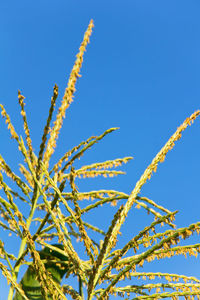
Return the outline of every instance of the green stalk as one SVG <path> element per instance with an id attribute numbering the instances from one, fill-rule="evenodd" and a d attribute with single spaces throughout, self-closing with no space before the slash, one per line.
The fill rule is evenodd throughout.
<path id="1" fill-rule="evenodd" d="M 79 277 L 79 293 L 83 300 L 84 300 L 83 289 L 83 285 L 81 277 L 79 275 L 78 279 Z"/>
<path id="2" fill-rule="evenodd" d="M 39 197 L 39 191 L 37 185 L 35 185 L 35 187 L 32 200 L 33 205 L 30 212 L 29 216 L 26 222 L 27 229 L 29 230 L 37 205 L 37 201 Z M 25 249 L 26 245 L 27 238 L 26 237 L 22 238 L 22 239 L 18 255 L 18 260 L 19 260 L 23 253 Z M 16 264 L 13 270 L 14 272 L 14 278 L 13 278 L 16 282 L 18 275 L 21 264 Z M 14 292 L 14 289 L 12 285 L 11 286 L 9 290 L 8 299 L 6 300 L 12 300 Z"/>

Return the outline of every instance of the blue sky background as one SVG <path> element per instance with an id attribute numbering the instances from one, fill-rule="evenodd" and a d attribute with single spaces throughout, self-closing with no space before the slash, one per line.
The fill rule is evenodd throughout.
<path id="1" fill-rule="evenodd" d="M 89 151 L 80 161 L 80 165 L 127 156 L 134 156 L 133 160 L 123 168 L 128 174 L 112 179 L 95 179 L 79 181 L 79 191 L 86 191 L 103 188 L 116 189 L 130 193 L 147 166 L 180 124 L 199 107 L 200 91 L 200 1 L 173 0 L 163 1 L 158 0 L 90 1 L 45 0 L 41 1 L 0 1 L 0 101 L 6 108 L 18 132 L 22 135 L 22 124 L 17 96 L 18 88 L 26 98 L 26 107 L 34 148 L 37 153 L 46 119 L 53 87 L 56 82 L 59 87 L 59 97 L 57 105 L 62 98 L 72 66 L 84 33 L 92 17 L 95 27 L 85 57 L 73 104 L 68 111 L 58 144 L 57 154 L 53 156 L 54 161 L 69 149 L 91 136 L 100 134 L 110 127 L 120 127 L 120 130 L 111 134 Z M 200 143 L 200 135 L 199 118 L 195 123 L 183 133 L 182 139 L 176 143 L 175 148 L 168 154 L 164 163 L 159 166 L 157 172 L 143 188 L 141 194 L 172 210 L 179 210 L 176 220 L 177 226 L 182 227 L 199 221 L 200 204 L 199 177 L 200 159 L 199 155 Z M 169 272 L 199 277 L 200 262 L 198 258 L 176 258 L 144 265 L 144 270 Z M 122 228 L 123 236 L 120 241 L 121 246 L 137 232 L 152 221 L 152 217 L 141 210 L 132 209 L 126 222 Z M 17 145 L 10 138 L 3 120 L 0 129 L 1 153 L 15 170 L 22 157 L 17 153 Z M 107 205 L 104 209 L 91 215 L 91 221 L 106 228 L 116 209 Z M 0 234 L 10 252 L 19 247 L 13 237 L 7 238 L 2 230 Z M 8 291 L 7 283 L 0 275 L 1 289 L 0 300 L 6 299 Z M 196 236 L 190 240 L 196 243 L 200 240 Z"/>

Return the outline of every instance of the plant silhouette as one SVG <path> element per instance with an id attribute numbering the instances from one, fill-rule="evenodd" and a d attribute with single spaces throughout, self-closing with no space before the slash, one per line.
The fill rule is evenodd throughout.
<path id="1" fill-rule="evenodd" d="M 125 173 L 114 169 L 133 158 L 128 157 L 94 163 L 76 169 L 74 163 L 84 155 L 93 146 L 118 128 L 111 128 L 99 135 L 90 137 L 64 154 L 53 166 L 49 165 L 52 155 L 56 149 L 56 145 L 66 112 L 73 100 L 76 84 L 83 61 L 83 56 L 92 33 L 93 21 L 91 20 L 86 31 L 69 78 L 65 92 L 53 124 L 54 110 L 58 96 L 58 86 L 54 86 L 49 112 L 42 138 L 38 156 L 34 152 L 25 107 L 24 96 L 18 91 L 18 98 L 24 125 L 25 140 L 17 133 L 3 105 L 1 105 L 1 114 L 5 120 L 12 138 L 16 142 L 24 160 L 19 169 L 20 175 L 15 173 L 2 156 L 0 156 L 0 184 L 2 192 L 0 199 L 0 226 L 10 234 L 14 234 L 21 241 L 17 257 L 7 252 L 6 241 L 0 241 L 0 269 L 11 285 L 7 300 L 16 299 L 66 299 L 70 297 L 74 299 L 112 299 L 116 296 L 128 299 L 155 299 L 168 298 L 177 299 L 182 296 L 186 299 L 200 298 L 200 280 L 194 277 L 161 272 L 157 273 L 141 271 L 144 262 L 149 263 L 156 259 L 163 259 L 186 254 L 197 256 L 200 251 L 200 244 L 190 245 L 182 245 L 182 241 L 188 238 L 193 234 L 200 232 L 200 221 L 183 228 L 175 228 L 175 218 L 177 211 L 172 212 L 151 200 L 139 195 L 143 186 L 157 169 L 159 163 L 163 162 L 168 152 L 181 137 L 182 133 L 200 114 L 199 109 L 195 112 L 182 123 L 158 153 L 135 184 L 134 188 L 130 194 L 114 190 L 96 190 L 88 192 L 79 192 L 75 182 L 76 178 L 90 178 L 99 176 L 112 177 Z M 154 219 L 149 221 L 149 225 L 145 227 L 121 248 L 117 249 L 117 242 L 122 224 L 125 222 L 128 212 L 136 207 L 144 209 Z M 108 203 L 117 206 L 117 210 L 106 232 L 95 225 L 85 221 L 88 213 Z M 88 260 L 83 260 L 75 250 L 74 244 L 74 238 L 84 245 Z M 65 273 L 65 282 L 61 285 L 61 277 L 56 282 L 54 272 L 55 268 L 63 268 L 62 277 Z M 78 288 L 66 283 L 70 275 L 78 276 L 79 282 Z M 25 264 L 29 267 L 21 282 L 18 277 L 20 267 Z M 94 240 L 90 235 L 91 231 L 99 234 L 102 238 Z M 20 201 L 26 209 L 26 217 L 19 207 Z M 30 226 L 37 221 L 34 234 L 30 230 Z M 37 280 L 37 291 L 34 295 L 33 285 Z M 125 285 L 127 278 L 131 279 L 132 285 Z M 80 205 L 82 200 L 89 200 L 85 206 Z M 160 225 L 167 228 L 159 232 Z M 55 248 L 55 243 L 59 243 L 58 251 Z M 144 279 L 148 279 L 149 283 L 143 284 Z M 67 183 L 71 188 L 66 190 Z M 26 280 L 29 273 L 31 279 Z M 45 246 L 45 251 L 40 249 Z M 9 184 L 10 180 L 14 183 Z"/>

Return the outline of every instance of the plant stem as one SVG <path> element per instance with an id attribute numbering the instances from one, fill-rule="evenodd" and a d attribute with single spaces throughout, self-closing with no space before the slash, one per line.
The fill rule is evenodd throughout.
<path id="1" fill-rule="evenodd" d="M 84 300 L 83 290 L 83 286 L 81 277 L 79 275 L 78 279 L 79 277 L 79 293 L 83 300 Z"/>
<path id="2" fill-rule="evenodd" d="M 35 210 L 37 206 L 37 201 L 39 197 L 39 190 L 36 188 L 34 195 L 35 195 L 33 201 L 32 200 L 33 205 L 30 212 L 29 216 L 26 222 L 27 229 L 29 230 L 34 214 Z M 22 239 L 18 255 L 18 260 L 22 255 L 26 246 L 27 237 L 26 239 L 26 237 L 22 238 Z M 21 264 L 17 264 L 19 265 L 15 265 L 14 270 L 14 280 L 17 280 L 18 275 Z M 14 292 L 14 289 L 12 285 L 11 285 L 8 296 L 7 300 L 12 300 Z"/>

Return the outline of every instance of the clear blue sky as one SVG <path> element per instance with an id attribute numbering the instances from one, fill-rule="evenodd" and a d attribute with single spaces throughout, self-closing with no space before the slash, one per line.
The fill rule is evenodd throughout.
<path id="1" fill-rule="evenodd" d="M 0 103 L 4 104 L 18 132 L 23 133 L 17 97 L 18 88 L 26 98 L 26 106 L 34 147 L 37 152 L 40 143 L 41 131 L 45 123 L 54 83 L 58 84 L 61 99 L 81 41 L 90 19 L 94 20 L 95 27 L 85 57 L 73 104 L 68 111 L 58 145 L 58 151 L 54 158 L 59 157 L 67 150 L 90 136 L 99 134 L 111 127 L 120 127 L 119 131 L 111 134 L 87 153 L 80 163 L 90 163 L 132 155 L 135 159 L 126 166 L 127 175 L 112 179 L 80 181 L 80 191 L 86 191 L 106 187 L 120 190 L 129 193 L 149 163 L 185 118 L 199 108 L 200 92 L 200 1 L 172 0 L 162 1 L 158 0 L 88 1 L 49 0 L 37 1 L 12 1 L 8 0 L 0 2 Z M 200 159 L 200 133 L 199 118 L 195 123 L 184 132 L 182 138 L 167 156 L 165 162 L 158 167 L 158 171 L 143 188 L 141 194 L 172 210 L 178 209 L 177 224 L 181 227 L 199 221 L 200 203 L 199 179 Z M 180 257 L 144 265 L 145 270 L 169 272 L 198 276 L 200 267 L 199 259 L 191 258 L 186 260 Z M 10 139 L 2 119 L 0 127 L 1 153 L 15 169 L 20 160 L 15 143 Z M 149 224 L 152 218 L 144 212 L 133 209 L 121 231 L 125 234 L 124 241 L 142 228 L 142 224 Z M 115 210 L 107 205 L 100 215 L 94 213 L 93 220 L 105 227 Z M 4 279 L 1 283 L 0 300 L 6 300 L 8 288 Z M 9 251 L 13 250 L 13 241 L 11 236 L 6 242 Z M 196 236 L 192 241 L 199 242 Z M 2 229 L 1 236 L 5 238 Z"/>

